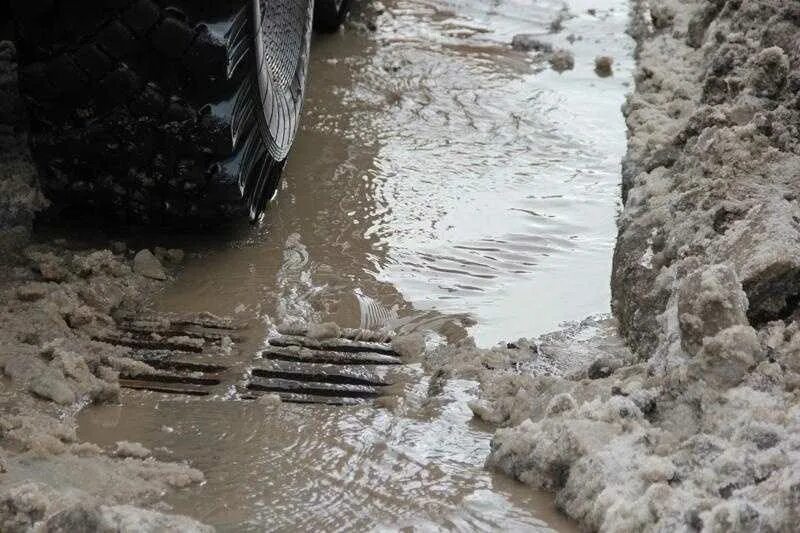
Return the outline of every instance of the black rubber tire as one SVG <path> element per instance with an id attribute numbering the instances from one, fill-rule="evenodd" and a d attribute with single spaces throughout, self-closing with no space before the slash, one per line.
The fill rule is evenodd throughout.
<path id="1" fill-rule="evenodd" d="M 248 213 L 237 178 L 242 158 L 236 156 L 231 136 L 230 105 L 245 76 L 255 74 L 255 65 L 230 79 L 227 39 L 212 29 L 233 18 L 249 0 L 12 0 L 19 52 L 21 91 L 29 105 L 31 124 L 30 146 L 39 168 L 44 192 L 55 204 L 114 216 L 130 222 L 158 224 L 205 225 Z"/>
<path id="2" fill-rule="evenodd" d="M 337 31 L 345 20 L 350 7 L 350 0 L 315 0 L 314 11 L 314 27 L 315 31 L 323 33 L 332 33 Z"/>

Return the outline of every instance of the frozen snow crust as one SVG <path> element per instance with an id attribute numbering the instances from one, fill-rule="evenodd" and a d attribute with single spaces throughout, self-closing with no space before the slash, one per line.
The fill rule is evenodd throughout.
<path id="1" fill-rule="evenodd" d="M 624 211 L 621 215 L 612 282 L 614 315 L 630 351 L 612 342 L 614 325 L 600 324 L 599 334 L 581 339 L 569 333 L 532 342 L 521 342 L 487 351 L 468 346 L 439 350 L 430 364 L 480 379 L 483 398 L 471 406 L 478 417 L 505 427 L 496 432 L 487 464 L 531 485 L 554 491 L 560 508 L 588 529 L 607 531 L 797 531 L 800 521 L 800 257 L 800 3 L 793 0 L 668 1 L 635 3 L 632 33 L 638 42 L 636 88 L 623 108 L 629 129 L 629 150 L 623 165 Z"/>

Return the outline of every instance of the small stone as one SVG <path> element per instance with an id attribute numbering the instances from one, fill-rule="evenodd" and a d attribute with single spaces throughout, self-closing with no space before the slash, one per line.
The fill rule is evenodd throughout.
<path id="1" fill-rule="evenodd" d="M 757 360 L 762 357 L 758 336 L 752 327 L 745 325 L 735 325 L 721 331 L 715 335 L 704 338 L 701 351 L 691 361 L 688 366 L 687 376 L 691 379 L 704 382 L 716 390 L 725 389 L 736 386 L 744 379 Z"/>
<path id="2" fill-rule="evenodd" d="M 560 73 L 564 71 L 574 69 L 574 58 L 571 52 L 563 49 L 559 49 L 552 53 L 549 59 L 550 64 L 552 69 Z"/>
<path id="3" fill-rule="evenodd" d="M 642 469 L 641 476 L 650 483 L 665 483 L 672 479 L 676 476 L 676 469 L 673 463 L 667 458 L 655 456 L 651 456 L 644 459 Z"/>
<path id="4" fill-rule="evenodd" d="M 162 265 L 154 255 L 147 249 L 141 250 L 135 255 L 133 265 L 133 271 L 145 277 L 158 280 L 166 280 L 167 276 Z"/>
<path id="5" fill-rule="evenodd" d="M 684 278 L 679 284 L 677 301 L 679 330 L 681 335 L 681 346 L 689 355 L 696 356 L 702 348 L 705 340 L 732 326 L 748 324 L 747 312 L 749 304 L 751 305 L 734 268 L 727 264 L 717 264 L 695 271 Z"/>
<path id="6" fill-rule="evenodd" d="M 595 58 L 595 67 L 594 69 L 596 74 L 601 77 L 610 77 L 613 73 L 612 67 L 613 63 L 613 58 L 609 56 L 599 56 Z"/>

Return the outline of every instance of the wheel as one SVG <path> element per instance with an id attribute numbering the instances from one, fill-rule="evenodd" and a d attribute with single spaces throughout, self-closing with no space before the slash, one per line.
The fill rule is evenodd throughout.
<path id="1" fill-rule="evenodd" d="M 45 194 L 56 204 L 101 212 L 138 222 L 189 224 L 207 224 L 242 214 L 257 220 L 278 187 L 281 172 L 296 132 L 305 84 L 314 0 L 98 0 L 82 2 L 54 2 L 50 0 L 11 0 L 19 52 L 21 93 L 27 99 L 31 121 L 30 142 Z"/>
<path id="2" fill-rule="evenodd" d="M 315 0 L 314 13 L 314 29 L 319 32 L 330 33 L 337 31 L 343 22 L 349 10 L 350 0 Z"/>

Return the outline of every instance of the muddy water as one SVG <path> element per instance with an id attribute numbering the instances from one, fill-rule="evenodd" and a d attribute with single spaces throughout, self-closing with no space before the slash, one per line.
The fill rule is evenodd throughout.
<path id="1" fill-rule="evenodd" d="M 480 344 L 546 332 L 561 322 L 608 310 L 608 283 L 625 127 L 619 111 L 631 73 L 631 43 L 624 33 L 628 10 L 622 0 L 570 1 L 561 32 L 549 33 L 550 22 L 562 15 L 565 4 L 549 0 L 387 0 L 375 32 L 350 30 L 315 40 L 304 121 L 280 191 L 259 228 L 238 228 L 233 238 L 210 237 L 183 244 L 191 253 L 182 275 L 155 304 L 166 310 L 206 310 L 251 321 L 248 338 L 232 361 L 235 371 L 243 374 L 273 322 L 293 317 L 364 327 L 388 320 L 397 330 L 435 330 L 441 342 L 474 335 Z M 163 458 L 188 458 L 208 476 L 205 486 L 169 497 L 173 508 L 226 530 L 456 529 L 461 530 L 571 530 L 546 496 L 482 469 L 491 433 L 473 423 L 465 402 L 474 395 L 475 383 L 451 381 L 443 391 L 433 391 L 419 364 L 402 369 L 395 400 L 387 407 L 340 408 L 286 405 L 275 411 L 258 404 L 232 400 L 224 386 L 213 399 L 188 401 L 146 393 L 124 394 L 123 405 L 89 409 L 81 416 L 81 437 L 105 444 L 122 439 L 141 441 Z M 506 44 L 519 32 L 532 33 L 575 54 L 575 69 L 558 74 L 539 56 L 512 51 Z M 614 76 L 600 79 L 592 69 L 595 55 L 614 56 Z"/>

